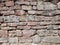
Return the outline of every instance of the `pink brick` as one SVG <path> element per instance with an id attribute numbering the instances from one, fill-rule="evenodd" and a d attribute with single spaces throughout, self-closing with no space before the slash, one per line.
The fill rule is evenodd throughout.
<path id="1" fill-rule="evenodd" d="M 16 12 L 16 15 L 21 15 L 25 14 L 25 11 L 21 10 L 16 10 L 15 14 Z"/>
<path id="2" fill-rule="evenodd" d="M 2 37 L 6 38 L 7 36 L 7 31 L 5 30 L 0 30 L 0 37 Z"/>
<path id="3" fill-rule="evenodd" d="M 34 26 L 38 24 L 38 22 L 27 22 L 27 26 L 28 25 Z"/>
<path id="4" fill-rule="evenodd" d="M 14 2 L 12 1 L 9 1 L 5 2 L 6 6 L 14 6 Z"/>
<path id="5" fill-rule="evenodd" d="M 23 30 L 22 33 L 23 31 L 23 36 L 28 37 L 29 37 L 35 34 L 35 30 Z"/>

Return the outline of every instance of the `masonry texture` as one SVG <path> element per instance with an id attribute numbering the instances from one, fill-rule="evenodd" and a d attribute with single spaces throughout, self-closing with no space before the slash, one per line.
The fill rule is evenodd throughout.
<path id="1" fill-rule="evenodd" d="M 60 4 L 59 0 L 0 0 L 0 45 L 60 45 Z"/>

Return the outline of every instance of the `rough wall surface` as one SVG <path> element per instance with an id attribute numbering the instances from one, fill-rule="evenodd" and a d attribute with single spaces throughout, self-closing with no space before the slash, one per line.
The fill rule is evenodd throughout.
<path id="1" fill-rule="evenodd" d="M 60 44 L 60 2 L 57 1 L 59 0 L 51 0 L 53 1 L 49 0 L 50 1 L 46 0 L 0 0 L 0 45 L 35 45 L 33 44 L 40 45 L 60 45 L 59 42 Z"/>

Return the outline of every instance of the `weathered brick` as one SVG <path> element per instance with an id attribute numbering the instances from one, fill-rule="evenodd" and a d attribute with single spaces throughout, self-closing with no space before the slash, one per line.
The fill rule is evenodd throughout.
<path id="1" fill-rule="evenodd" d="M 45 12 L 43 11 L 36 11 L 36 14 L 43 14 Z"/>
<path id="2" fill-rule="evenodd" d="M 57 9 L 57 6 L 55 5 L 50 2 L 44 2 L 44 10 L 53 10 Z"/>
<path id="3" fill-rule="evenodd" d="M 7 26 L 7 23 L 2 23 L 1 26 Z"/>
<path id="4" fill-rule="evenodd" d="M 4 19 L 3 16 L 0 16 L 0 22 L 1 22 L 5 21 L 2 19 Z"/>
<path id="5" fill-rule="evenodd" d="M 6 38 L 7 36 L 8 35 L 6 30 L 0 30 L 0 37 L 2 37 Z"/>
<path id="6" fill-rule="evenodd" d="M 35 6 L 32 7 L 34 11 L 35 10 L 38 8 Z"/>
<path id="7" fill-rule="evenodd" d="M 26 39 L 24 38 L 26 37 L 19 37 L 18 40 L 19 38 L 19 43 L 24 43 Z"/>
<path id="8" fill-rule="evenodd" d="M 14 6 L 14 2 L 12 1 L 9 1 L 5 2 L 6 6 Z"/>
<path id="9" fill-rule="evenodd" d="M 8 38 L 0 38 L 0 42 L 6 43 L 8 40 Z"/>
<path id="10" fill-rule="evenodd" d="M 25 13 L 25 11 L 21 10 L 16 10 L 15 14 L 16 12 L 16 15 L 24 15 Z"/>
<path id="11" fill-rule="evenodd" d="M 9 37 L 16 37 L 16 35 L 17 35 L 15 30 L 9 31 L 9 35 L 8 33 Z"/>
<path id="12" fill-rule="evenodd" d="M 60 2 L 57 3 L 58 9 L 60 9 Z"/>
<path id="13" fill-rule="evenodd" d="M 10 45 L 18 45 L 18 43 L 10 43 Z"/>
<path id="14" fill-rule="evenodd" d="M 36 45 L 51 45 L 51 43 L 39 43 Z"/>
<path id="15" fill-rule="evenodd" d="M 44 10 L 44 6 L 43 1 L 39 1 L 41 2 L 38 2 L 37 7 L 38 10 Z"/>
<path id="16" fill-rule="evenodd" d="M 3 43 L 0 45 L 9 45 L 9 43 Z"/>
<path id="17" fill-rule="evenodd" d="M 27 25 L 34 26 L 38 24 L 38 22 L 27 22 Z"/>
<path id="18" fill-rule="evenodd" d="M 36 14 L 36 11 L 32 10 L 28 11 L 28 14 Z"/>
<path id="19" fill-rule="evenodd" d="M 27 6 L 23 5 L 22 8 L 24 10 L 32 10 L 32 6 Z"/>
<path id="20" fill-rule="evenodd" d="M 0 10 L 8 10 L 10 8 L 6 7 L 0 7 Z"/>
<path id="21" fill-rule="evenodd" d="M 9 10 L 7 11 L 1 11 L 1 13 L 5 15 L 14 14 L 14 11 L 12 9 L 11 11 Z"/>
<path id="22" fill-rule="evenodd" d="M 7 23 L 8 26 L 17 26 L 19 24 L 17 23 Z"/>
<path id="23" fill-rule="evenodd" d="M 49 26 L 32 26 L 34 27 L 30 27 L 33 29 L 45 29 Z"/>
<path id="24" fill-rule="evenodd" d="M 60 43 L 60 37 L 58 36 L 48 36 L 44 38 L 43 38 L 42 42 L 54 43 Z"/>
<path id="25" fill-rule="evenodd" d="M 40 43 L 41 39 L 39 35 L 36 35 L 32 37 L 33 41 L 33 43 Z"/>
<path id="26" fill-rule="evenodd" d="M 30 29 L 32 27 L 30 26 L 17 26 L 17 29 Z"/>
<path id="27" fill-rule="evenodd" d="M 30 38 L 23 37 L 19 37 L 19 43 L 31 43 L 32 41 L 32 39 Z"/>
<path id="28" fill-rule="evenodd" d="M 18 16 L 14 15 L 9 15 L 11 16 L 5 16 L 4 18 L 4 22 L 15 22 L 16 23 L 17 21 L 18 23 L 20 18 Z"/>
<path id="29" fill-rule="evenodd" d="M 44 30 L 40 29 L 42 30 L 37 30 L 37 34 L 40 36 L 47 36 L 48 34 L 48 30 Z"/>
<path id="30" fill-rule="evenodd" d="M 13 37 L 9 38 L 9 43 L 18 43 L 18 38 L 16 37 Z"/>
<path id="31" fill-rule="evenodd" d="M 37 2 L 30 2 L 31 5 L 37 5 Z"/>
<path id="32" fill-rule="evenodd" d="M 23 35 L 21 30 L 16 30 L 16 35 L 18 36 L 22 36 Z"/>
<path id="33" fill-rule="evenodd" d="M 29 37 L 35 34 L 35 30 L 23 30 L 22 33 L 23 31 L 23 36 L 28 37 Z"/>
<path id="34" fill-rule="evenodd" d="M 13 29 L 17 29 L 14 27 L 1 27 L 2 30 L 6 30 Z"/>
<path id="35" fill-rule="evenodd" d="M 20 11 L 21 7 L 20 5 L 16 5 L 15 4 L 14 9 L 19 9 Z"/>
<path id="36" fill-rule="evenodd" d="M 15 4 L 25 5 L 29 5 L 31 3 L 27 1 L 16 1 Z"/>

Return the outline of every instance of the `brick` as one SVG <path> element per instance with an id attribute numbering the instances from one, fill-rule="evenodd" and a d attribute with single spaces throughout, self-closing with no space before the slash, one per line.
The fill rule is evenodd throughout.
<path id="1" fill-rule="evenodd" d="M 32 43 L 19 43 L 19 45 L 32 45 Z"/>
<path id="2" fill-rule="evenodd" d="M 15 27 L 1 27 L 2 30 L 5 30 L 16 29 Z"/>
<path id="3" fill-rule="evenodd" d="M 9 9 L 8 7 L 1 7 L 0 10 L 5 10 L 5 11 Z"/>
<path id="4" fill-rule="evenodd" d="M 3 43 L 0 45 L 9 45 L 9 43 Z"/>
<path id="5" fill-rule="evenodd" d="M 47 36 L 49 37 L 45 37 L 42 41 L 43 42 L 54 43 L 60 43 L 60 41 L 58 40 L 60 40 L 59 36 Z M 55 40 L 56 40 L 56 41 L 55 42 Z"/>
<path id="6" fill-rule="evenodd" d="M 7 36 L 7 31 L 5 30 L 0 30 L 0 37 L 2 37 L 6 38 Z"/>
<path id="7" fill-rule="evenodd" d="M 14 13 L 13 9 L 12 11 L 7 10 L 9 11 L 1 11 L 1 13 L 5 15 L 14 14 Z"/>
<path id="8" fill-rule="evenodd" d="M 34 27 L 30 27 L 33 29 L 45 29 L 49 26 L 32 26 Z"/>
<path id="9" fill-rule="evenodd" d="M 27 21 L 30 21 L 28 22 L 32 21 L 31 22 L 34 21 L 35 21 L 35 16 L 34 15 L 32 16 L 33 15 L 28 15 L 27 17 Z"/>
<path id="10" fill-rule="evenodd" d="M 36 45 L 51 45 L 51 43 L 39 43 Z"/>
<path id="11" fill-rule="evenodd" d="M 40 36 L 44 36 L 43 37 L 48 35 L 48 32 L 50 31 L 46 30 L 40 29 L 42 30 L 37 30 L 37 34 Z"/>
<path id="12" fill-rule="evenodd" d="M 35 10 L 38 8 L 35 6 L 32 7 L 34 11 Z"/>
<path id="13" fill-rule="evenodd" d="M 38 24 L 38 22 L 27 22 L 27 25 L 34 26 Z"/>
<path id="14" fill-rule="evenodd" d="M 14 15 L 9 15 L 11 16 L 5 16 L 4 18 L 4 22 L 10 22 L 8 23 L 13 22 L 15 22 L 16 23 L 17 21 L 18 23 L 20 18 L 18 16 Z"/>
<path id="15" fill-rule="evenodd" d="M 43 14 L 45 12 L 43 11 L 36 11 L 36 14 Z"/>
<path id="16" fill-rule="evenodd" d="M 27 6 L 23 5 L 22 8 L 24 10 L 32 10 L 32 6 Z"/>
<path id="17" fill-rule="evenodd" d="M 37 9 L 40 10 L 44 10 L 44 6 L 42 1 L 41 1 L 37 3 Z"/>
<path id="18" fill-rule="evenodd" d="M 27 16 L 20 16 L 20 21 L 27 21 L 27 19 L 28 21 Z"/>
<path id="19" fill-rule="evenodd" d="M 5 2 L 6 6 L 14 6 L 14 2 L 12 1 L 9 1 Z"/>
<path id="20" fill-rule="evenodd" d="M 36 14 L 36 11 L 32 10 L 27 12 L 29 13 L 27 14 Z"/>
<path id="21" fill-rule="evenodd" d="M 25 39 L 26 41 L 25 37 L 19 37 L 18 40 L 19 38 L 19 43 L 25 43 Z"/>
<path id="22" fill-rule="evenodd" d="M 47 25 L 52 24 L 51 20 L 50 22 L 43 21 L 45 22 L 38 22 L 38 25 Z"/>
<path id="23" fill-rule="evenodd" d="M 28 37 L 29 37 L 35 34 L 35 30 L 23 30 L 22 33 L 23 31 L 23 36 Z"/>
<path id="24" fill-rule="evenodd" d="M 18 4 L 23 5 L 27 5 L 31 4 L 27 1 L 16 1 L 15 4 L 17 4 L 20 5 Z"/>
<path id="25" fill-rule="evenodd" d="M 0 38 L 0 42 L 7 43 L 8 39 L 9 38 Z"/>
<path id="26" fill-rule="evenodd" d="M 18 36 L 22 36 L 22 31 L 20 30 L 16 30 L 16 35 Z"/>
<path id="27" fill-rule="evenodd" d="M 30 29 L 32 27 L 30 26 L 17 26 L 17 29 Z"/>
<path id="28" fill-rule="evenodd" d="M 57 10 L 56 10 L 55 14 L 60 14 L 60 11 L 59 13 L 60 10 Z"/>
<path id="29" fill-rule="evenodd" d="M 8 26 L 17 26 L 19 24 L 17 23 L 7 23 Z"/>
<path id="30" fill-rule="evenodd" d="M 32 39 L 30 38 L 23 37 L 19 37 L 19 43 L 31 43 L 32 41 Z"/>
<path id="31" fill-rule="evenodd" d="M 25 11 L 21 10 L 16 10 L 16 15 L 24 15 L 25 13 Z"/>
<path id="32" fill-rule="evenodd" d="M 58 9 L 60 9 L 60 2 L 57 3 Z"/>
<path id="33" fill-rule="evenodd" d="M 39 35 L 36 35 L 32 37 L 33 41 L 33 43 L 40 43 L 41 39 Z"/>
<path id="34" fill-rule="evenodd" d="M 57 9 L 57 6 L 49 2 L 45 2 L 44 4 L 44 8 L 46 9 L 43 10 L 53 10 Z"/>
<path id="35" fill-rule="evenodd" d="M 8 33 L 9 37 L 16 37 L 16 35 L 17 35 L 15 30 L 9 31 L 9 35 Z"/>
<path id="36" fill-rule="evenodd" d="M 37 2 L 30 2 L 31 5 L 37 5 Z"/>
<path id="37" fill-rule="evenodd" d="M 18 43 L 12 43 L 9 45 L 18 45 Z"/>
<path id="38" fill-rule="evenodd" d="M 3 24 L 0 25 L 2 26 L 7 26 L 7 23 L 3 23 Z"/>
<path id="39" fill-rule="evenodd" d="M 13 37 L 9 38 L 9 43 L 18 43 L 18 38 L 16 37 Z"/>
<path id="40" fill-rule="evenodd" d="M 14 9 L 19 9 L 20 11 L 21 7 L 20 5 L 16 5 L 15 4 Z"/>
<path id="41" fill-rule="evenodd" d="M 3 22 L 3 16 L 0 16 L 0 22 Z"/>
<path id="42" fill-rule="evenodd" d="M 18 26 L 23 26 L 27 25 L 27 22 L 22 22 L 18 23 Z"/>

